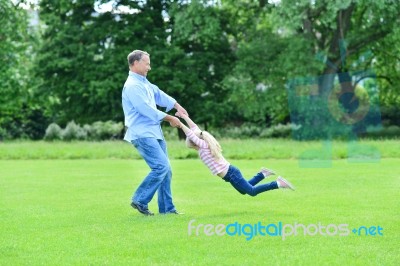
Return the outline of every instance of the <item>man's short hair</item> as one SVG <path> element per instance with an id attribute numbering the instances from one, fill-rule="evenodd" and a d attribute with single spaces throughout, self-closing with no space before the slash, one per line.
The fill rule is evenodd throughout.
<path id="1" fill-rule="evenodd" d="M 150 56 L 150 54 L 145 51 L 137 50 L 135 50 L 130 53 L 129 53 L 127 57 L 128 63 L 129 65 L 133 65 L 134 61 L 140 61 L 143 55 L 147 55 Z"/>

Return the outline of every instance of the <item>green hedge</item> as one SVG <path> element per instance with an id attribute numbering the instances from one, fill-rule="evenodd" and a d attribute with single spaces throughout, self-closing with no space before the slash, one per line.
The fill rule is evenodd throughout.
<path id="1" fill-rule="evenodd" d="M 45 133 L 44 140 L 50 141 L 59 140 L 71 141 L 76 140 L 88 140 L 92 141 L 107 140 L 120 139 L 122 135 L 124 126 L 121 122 L 117 123 L 113 121 L 109 121 L 103 122 L 99 121 L 94 123 L 90 125 L 86 124 L 83 127 L 73 121 L 70 121 L 64 129 L 55 123 L 50 124 L 47 128 Z"/>

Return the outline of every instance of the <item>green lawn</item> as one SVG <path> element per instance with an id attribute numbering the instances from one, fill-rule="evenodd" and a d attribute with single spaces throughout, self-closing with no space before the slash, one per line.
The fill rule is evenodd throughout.
<path id="1" fill-rule="evenodd" d="M 400 234 L 400 205 L 399 201 L 400 181 L 400 159 L 389 158 L 373 163 L 351 163 L 346 160 L 334 160 L 331 168 L 302 168 L 297 159 L 231 160 L 246 176 L 250 176 L 263 165 L 275 170 L 291 181 L 297 188 L 296 192 L 275 190 L 255 197 L 243 196 L 234 190 L 230 185 L 211 175 L 199 160 L 172 160 L 173 175 L 173 196 L 178 210 L 185 212 L 183 216 L 169 215 L 142 216 L 129 206 L 131 194 L 148 170 L 145 161 L 126 159 L 72 160 L 0 160 L 0 265 L 263 265 L 398 265 L 400 258 L 399 252 Z M 203 233 L 188 235 L 188 224 L 192 220 L 194 226 L 201 224 L 226 225 L 237 222 L 241 224 L 278 224 L 331 225 L 348 224 L 349 229 L 374 226 L 383 228 L 383 235 L 367 236 L 363 230 L 360 236 L 351 232 L 346 236 L 303 235 L 301 229 L 298 236 L 289 236 L 284 240 L 279 236 L 256 236 L 248 241 L 245 236 L 213 235 L 208 237 Z M 156 199 L 150 205 L 150 210 L 157 212 Z"/>
<path id="2" fill-rule="evenodd" d="M 308 158 L 344 159 L 350 157 L 375 157 L 376 155 L 381 158 L 400 158 L 400 140 L 396 139 L 388 140 L 361 140 L 356 142 L 342 141 L 337 140 L 329 142 L 315 141 L 307 141 L 302 142 L 285 139 L 221 139 L 219 141 L 223 149 L 224 157 L 232 159 L 295 159 Z M 28 141 L 0 142 L 0 160 L 29 159 L 110 159 L 114 158 L 125 159 L 141 159 L 140 155 L 128 142 L 120 141 L 91 142 L 85 141 L 62 142 Z M 172 140 L 167 141 L 170 159 L 190 159 L 198 157 L 196 151 L 185 147 L 184 141 Z"/>

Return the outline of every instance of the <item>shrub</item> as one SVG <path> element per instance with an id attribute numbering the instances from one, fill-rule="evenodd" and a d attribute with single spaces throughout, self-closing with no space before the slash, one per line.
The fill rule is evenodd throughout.
<path id="1" fill-rule="evenodd" d="M 392 125 L 387 127 L 375 126 L 371 126 L 367 128 L 367 133 L 363 134 L 362 137 L 373 138 L 375 139 L 380 138 L 400 138 L 400 127 L 395 125 Z"/>
<path id="2" fill-rule="evenodd" d="M 302 126 L 298 125 L 287 123 L 289 124 L 283 125 L 284 124 L 279 124 L 263 130 L 260 135 L 260 137 L 265 138 L 288 138 L 291 136 L 292 132 L 299 130 L 301 127 Z"/>
<path id="3" fill-rule="evenodd" d="M 55 123 L 51 123 L 47 128 L 45 131 L 45 134 L 44 139 L 47 140 L 58 140 L 62 139 L 62 130 L 60 126 L 59 126 Z"/>
<path id="4" fill-rule="evenodd" d="M 53 123 L 48 126 L 44 139 L 47 140 L 62 139 L 67 141 L 76 140 L 101 140 L 120 139 L 122 138 L 123 128 L 124 128 L 123 123 L 119 122 L 110 121 L 102 122 L 101 121 L 95 122 L 92 125 L 86 124 L 82 127 L 78 124 L 72 121 L 67 124 L 66 129 L 61 129 L 57 124 Z"/>
<path id="5" fill-rule="evenodd" d="M 287 125 L 280 124 L 267 128 L 255 125 L 249 124 L 245 124 L 239 127 L 230 127 L 223 129 L 216 130 L 212 130 L 211 133 L 217 138 L 232 138 L 236 139 L 251 138 L 287 138 L 291 136 L 292 132 L 299 130 L 301 126 L 293 124 L 285 124 Z"/>
<path id="6" fill-rule="evenodd" d="M 0 127 L 0 141 L 4 140 L 9 138 L 9 136 L 6 129 L 4 129 Z"/>
<path id="7" fill-rule="evenodd" d="M 89 135 L 89 139 L 94 140 L 103 140 L 120 138 L 120 136 L 124 127 L 122 123 L 120 122 L 117 123 L 113 121 L 108 121 L 104 122 L 100 121 L 96 121 L 98 122 L 94 122 L 91 126 L 89 125 L 85 125 L 84 128 L 88 134 Z"/>
<path id="8" fill-rule="evenodd" d="M 243 124 L 242 126 L 238 127 L 237 126 L 233 127 L 227 127 L 223 129 L 213 129 L 209 132 L 212 134 L 216 137 L 219 138 L 235 138 L 233 139 L 248 138 L 259 137 L 261 132 L 263 128 L 260 127 L 255 125 L 249 124 Z"/>
<path id="9" fill-rule="evenodd" d="M 86 139 L 87 135 L 87 132 L 77 124 L 73 121 L 72 121 L 68 123 L 66 127 L 62 132 L 62 139 L 69 141 L 72 140 L 81 140 Z"/>

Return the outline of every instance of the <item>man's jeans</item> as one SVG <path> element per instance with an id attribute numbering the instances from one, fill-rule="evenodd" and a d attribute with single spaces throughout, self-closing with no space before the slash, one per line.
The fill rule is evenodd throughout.
<path id="1" fill-rule="evenodd" d="M 172 175 L 170 163 L 168 158 L 166 144 L 165 140 L 161 140 L 153 138 L 142 138 L 131 141 L 151 169 L 150 173 L 145 178 L 139 186 L 133 196 L 131 200 L 145 208 L 148 208 L 148 204 L 151 200 L 158 189 L 158 204 L 160 213 L 167 213 L 175 210 L 175 206 L 173 205 L 171 191 L 171 181 Z"/>
<path id="2" fill-rule="evenodd" d="M 239 169 L 232 165 L 230 165 L 227 173 L 223 179 L 227 182 L 230 182 L 235 189 L 242 194 L 247 194 L 251 196 L 255 196 L 260 193 L 270 190 L 277 189 L 278 187 L 277 182 L 273 181 L 269 183 L 256 186 L 260 181 L 264 179 L 264 175 L 260 172 L 255 175 L 252 179 L 245 180 L 241 173 Z"/>

